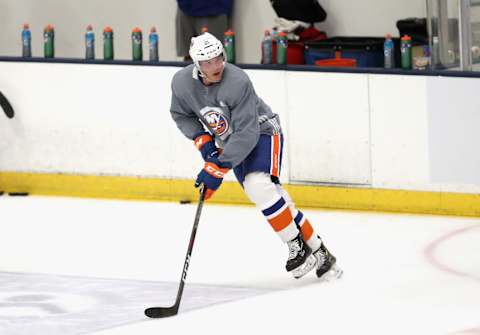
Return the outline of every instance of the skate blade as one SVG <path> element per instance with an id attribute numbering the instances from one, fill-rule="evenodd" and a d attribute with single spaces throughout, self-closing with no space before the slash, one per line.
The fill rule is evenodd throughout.
<path id="1" fill-rule="evenodd" d="M 316 260 L 315 255 L 314 257 L 312 253 L 307 259 L 302 266 L 299 267 L 291 271 L 291 273 L 295 279 L 300 279 L 314 269 L 315 269 L 316 265 Z"/>
<path id="2" fill-rule="evenodd" d="M 336 280 L 342 277 L 343 273 L 343 270 L 336 264 L 334 264 L 329 271 L 328 271 L 319 278 L 321 281 L 325 281 L 327 282 L 331 281 Z"/>

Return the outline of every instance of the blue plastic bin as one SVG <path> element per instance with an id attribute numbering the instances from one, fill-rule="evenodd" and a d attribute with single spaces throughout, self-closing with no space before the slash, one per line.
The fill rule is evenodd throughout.
<path id="1" fill-rule="evenodd" d="M 310 42 L 306 42 L 305 53 L 305 64 L 314 65 L 317 60 L 331 59 L 335 58 L 335 53 L 340 52 L 342 58 L 351 58 L 355 59 L 357 63 L 357 67 L 383 67 L 384 63 L 383 48 L 384 38 L 376 37 L 334 37 L 323 40 Z"/>

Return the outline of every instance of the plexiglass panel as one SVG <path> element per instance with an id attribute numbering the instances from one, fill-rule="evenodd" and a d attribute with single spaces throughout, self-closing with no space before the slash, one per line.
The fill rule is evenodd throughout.
<path id="1" fill-rule="evenodd" d="M 432 63 L 434 69 L 443 69 L 469 71 L 480 71 L 480 0 L 427 0 L 427 14 Z"/>

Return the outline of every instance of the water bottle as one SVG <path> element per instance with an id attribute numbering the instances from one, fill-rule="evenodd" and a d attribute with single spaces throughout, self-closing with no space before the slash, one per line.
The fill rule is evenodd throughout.
<path id="1" fill-rule="evenodd" d="M 273 46 L 272 37 L 270 34 L 269 30 L 265 30 L 264 35 L 264 37 L 262 41 L 262 64 L 272 64 L 273 62 L 273 52 L 272 50 Z"/>
<path id="2" fill-rule="evenodd" d="M 54 58 L 54 27 L 50 24 L 44 28 L 44 57 L 47 58 Z"/>
<path id="3" fill-rule="evenodd" d="M 104 60 L 113 60 L 114 58 L 114 46 L 113 35 L 113 31 L 111 27 L 107 26 L 108 27 L 105 27 L 103 32 Z"/>
<path id="4" fill-rule="evenodd" d="M 235 33 L 230 29 L 224 33 L 224 46 L 226 53 L 227 58 L 227 62 L 231 63 L 235 63 Z"/>
<path id="5" fill-rule="evenodd" d="M 412 67 L 412 40 L 410 36 L 406 35 L 404 35 L 401 39 L 401 65 L 402 69 L 411 69 Z"/>
<path id="6" fill-rule="evenodd" d="M 431 64 L 432 64 L 430 48 L 428 45 L 424 45 L 423 48 L 423 56 L 425 64 L 425 65 L 423 69 L 431 69 Z"/>
<path id="7" fill-rule="evenodd" d="M 384 46 L 384 68 L 390 69 L 395 67 L 394 54 L 394 45 L 391 34 L 387 34 L 385 39 Z"/>
<path id="8" fill-rule="evenodd" d="M 135 27 L 132 31 L 132 57 L 133 61 L 142 61 L 143 59 L 143 38 L 141 29 L 137 27 Z"/>
<path id="9" fill-rule="evenodd" d="M 149 57 L 150 61 L 157 61 L 159 60 L 158 43 L 159 37 L 155 27 L 150 28 L 149 41 Z"/>
<path id="10" fill-rule="evenodd" d="M 279 32 L 277 36 L 277 64 L 282 65 L 288 64 L 287 63 L 287 53 L 288 43 L 287 36 L 285 32 Z"/>
<path id="11" fill-rule="evenodd" d="M 93 30 L 92 25 L 88 25 L 86 30 L 85 37 L 85 46 L 86 50 L 85 57 L 87 59 L 95 59 L 95 36 Z"/>
<path id="12" fill-rule="evenodd" d="M 433 69 L 437 68 L 440 63 L 440 52 L 439 37 L 437 36 L 433 36 L 432 41 L 431 60 L 431 65 L 432 69 Z"/>
<path id="13" fill-rule="evenodd" d="M 30 24 L 26 23 L 23 25 L 23 29 L 21 34 L 22 44 L 22 57 L 32 57 L 31 46 L 31 32 L 29 28 L 29 25 Z"/>

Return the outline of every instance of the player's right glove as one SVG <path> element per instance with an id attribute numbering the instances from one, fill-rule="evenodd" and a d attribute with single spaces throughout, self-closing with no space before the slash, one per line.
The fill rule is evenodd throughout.
<path id="1" fill-rule="evenodd" d="M 195 187 L 199 187 L 203 184 L 206 189 L 205 194 L 205 200 L 208 200 L 220 186 L 223 180 L 224 176 L 231 168 L 231 164 L 227 163 L 222 163 L 216 158 L 209 158 L 205 163 L 204 167 L 198 175 L 195 183 Z"/>
<path id="2" fill-rule="evenodd" d="M 217 157 L 219 153 L 212 136 L 207 132 L 203 132 L 196 135 L 195 134 L 194 143 L 195 145 L 200 152 L 204 160 L 205 161 L 206 161 L 210 158 L 215 157 Z"/>

